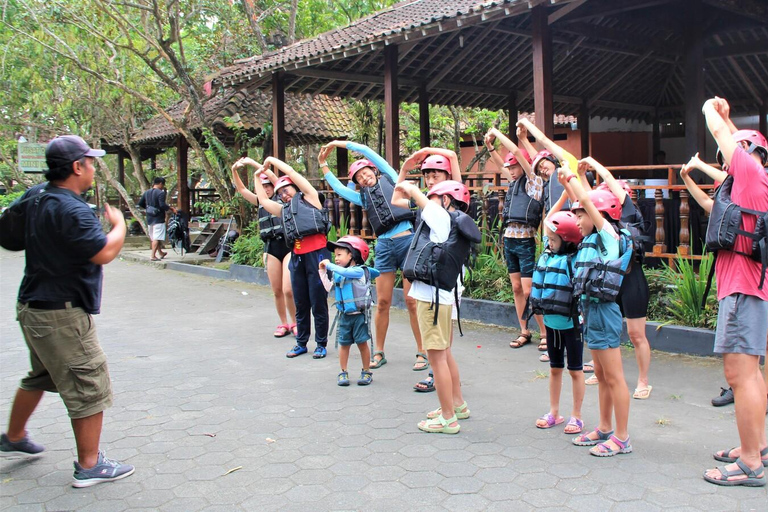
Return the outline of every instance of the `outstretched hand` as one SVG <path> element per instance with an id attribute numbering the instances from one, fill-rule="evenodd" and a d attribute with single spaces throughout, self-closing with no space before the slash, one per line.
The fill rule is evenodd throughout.
<path id="1" fill-rule="evenodd" d="M 331 263 L 329 259 L 324 259 L 319 262 L 319 270 L 325 272 L 326 270 L 327 264 Z"/>
<path id="2" fill-rule="evenodd" d="M 520 140 L 527 139 L 528 135 L 528 131 L 526 127 L 519 122 L 517 124 L 516 134 L 519 141 Z"/>
<path id="3" fill-rule="evenodd" d="M 125 219 L 123 213 L 117 208 L 111 207 L 108 203 L 104 203 L 104 215 L 106 219 L 112 227 L 116 227 L 122 224 L 125 227 Z"/>
<path id="4" fill-rule="evenodd" d="M 494 133 L 494 128 L 492 128 L 485 134 L 484 139 L 484 143 L 488 150 L 493 150 L 494 148 L 494 143 L 496 139 L 496 137 Z"/>
<path id="5" fill-rule="evenodd" d="M 332 151 L 334 147 L 330 143 L 322 146 L 318 155 L 318 162 L 321 167 L 325 165 L 328 157 Z"/>

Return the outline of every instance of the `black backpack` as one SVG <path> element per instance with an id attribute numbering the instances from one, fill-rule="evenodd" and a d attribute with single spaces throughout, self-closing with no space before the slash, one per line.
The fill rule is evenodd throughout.
<path id="1" fill-rule="evenodd" d="M 26 213 L 27 207 L 26 203 L 33 199 L 40 199 L 44 193 L 51 191 L 46 184 L 31 188 L 26 197 L 20 198 L 13 202 L 0 216 L 0 246 L 9 251 L 21 251 L 25 249 L 26 245 Z"/>

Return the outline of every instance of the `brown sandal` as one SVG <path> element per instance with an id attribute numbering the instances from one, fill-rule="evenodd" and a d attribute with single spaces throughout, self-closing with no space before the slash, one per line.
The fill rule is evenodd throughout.
<path id="1" fill-rule="evenodd" d="M 532 336 L 529 332 L 529 334 L 521 334 L 514 340 L 510 342 L 510 347 L 515 349 L 520 348 L 529 343 L 531 343 Z"/>
<path id="2" fill-rule="evenodd" d="M 538 347 L 538 350 L 542 352 L 546 352 L 547 350 L 547 338 L 543 336 L 540 340 Z"/>

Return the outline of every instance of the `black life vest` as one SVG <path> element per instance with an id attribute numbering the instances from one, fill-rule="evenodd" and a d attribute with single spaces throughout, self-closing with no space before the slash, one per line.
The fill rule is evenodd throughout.
<path id="1" fill-rule="evenodd" d="M 462 273 L 463 266 L 468 262 L 471 251 L 472 244 L 481 242 L 481 233 L 473 219 L 464 213 L 459 211 L 450 212 L 451 225 L 448 238 L 445 242 L 437 243 L 430 240 L 430 229 L 426 222 L 422 221 L 417 228 L 406 256 L 403 268 L 403 276 L 412 281 L 420 281 L 441 290 L 449 291 L 453 290 L 456 297 L 456 304 L 458 309 L 458 294 L 456 290 L 457 282 Z M 436 325 L 439 306 L 439 293 L 436 293 L 436 301 L 434 322 Z M 459 329 L 461 334 L 460 315 L 459 317 Z"/>
<path id="2" fill-rule="evenodd" d="M 505 197 L 505 201 L 502 216 L 505 225 L 512 222 L 519 223 L 534 227 L 538 227 L 542 219 L 543 202 L 532 198 L 526 193 L 525 188 L 528 178 L 524 175 L 510 184 Z"/>
<path id="3" fill-rule="evenodd" d="M 733 202 L 731 195 L 733 177 L 729 175 L 717 190 L 715 197 L 706 232 L 706 246 L 708 250 L 715 252 L 722 250 L 729 250 L 748 257 L 761 263 L 761 277 L 758 289 L 762 289 L 768 264 L 768 212 L 754 210 L 742 207 Z M 736 239 L 740 235 L 751 239 L 751 251 L 747 252 L 738 251 L 734 250 Z M 755 215 L 757 220 L 754 232 L 744 231 L 742 219 L 743 214 Z M 707 296 L 711 282 L 708 282 L 705 297 Z"/>
<path id="4" fill-rule="evenodd" d="M 398 222 L 405 221 L 412 222 L 416 217 L 416 213 L 412 210 L 391 205 L 391 201 L 394 191 L 394 185 L 389 176 L 382 174 L 375 185 L 371 187 L 363 187 L 361 191 L 362 203 L 367 212 L 368 219 L 376 235 L 379 236 L 385 233 L 395 226 Z"/>
<path id="5" fill-rule="evenodd" d="M 647 235 L 648 229 L 647 225 L 640 211 L 627 193 L 622 208 L 621 222 L 630 234 L 632 239 L 632 248 L 635 261 L 642 263 L 644 259 L 645 251 L 645 243 L 652 241 Z"/>
<path id="6" fill-rule="evenodd" d="M 264 241 L 283 237 L 283 225 L 280 217 L 272 215 L 263 208 L 263 206 L 258 206 L 258 222 L 260 238 Z M 278 198 L 274 197 L 271 199 L 282 204 L 282 202 Z"/>
<path id="7" fill-rule="evenodd" d="M 284 236 L 288 245 L 292 246 L 296 240 L 315 234 L 326 234 L 330 231 L 331 224 L 329 220 L 328 212 L 326 208 L 319 209 L 314 207 L 305 200 L 303 192 L 298 192 L 293 197 L 290 202 L 284 205 L 281 214 Z M 323 203 L 321 195 L 321 205 Z"/>

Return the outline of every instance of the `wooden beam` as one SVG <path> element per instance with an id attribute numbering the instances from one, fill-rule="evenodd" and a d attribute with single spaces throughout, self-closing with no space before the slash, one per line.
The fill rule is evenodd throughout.
<path id="1" fill-rule="evenodd" d="M 420 140 L 420 144 L 422 148 L 431 146 L 430 127 L 429 96 L 429 93 L 426 84 L 422 84 L 418 90 L 419 114 Z"/>
<path id="2" fill-rule="evenodd" d="M 452 71 L 457 65 L 464 64 L 466 60 L 474 53 L 476 48 L 486 40 L 491 34 L 489 30 L 484 29 L 482 30 L 475 30 L 473 33 L 474 39 L 470 43 L 465 45 L 460 53 L 448 62 L 442 70 L 433 76 L 433 78 L 427 84 L 427 90 L 431 89 Z M 492 29 L 499 22 L 494 22 L 489 25 L 488 29 Z"/>
<path id="3" fill-rule="evenodd" d="M 177 146 L 177 180 L 178 186 L 177 209 L 190 214 L 190 195 L 188 183 L 188 152 L 189 144 L 185 137 L 178 135 Z"/>
<path id="4" fill-rule="evenodd" d="M 550 25 L 556 22 L 572 12 L 577 9 L 584 4 L 588 0 L 576 0 L 566 5 L 548 16 L 548 22 Z"/>
<path id="5" fill-rule="evenodd" d="M 684 47 L 685 54 L 684 71 L 685 95 L 684 94 L 685 110 L 685 155 L 692 155 L 705 148 L 705 135 L 703 117 L 700 112 L 705 99 L 704 82 L 704 73 L 702 15 L 703 6 L 701 0 L 685 0 L 682 7 L 688 15 L 685 19 L 683 29 L 685 42 Z"/>
<path id="6" fill-rule="evenodd" d="M 285 123 L 285 107 L 284 72 L 279 71 L 272 75 L 272 116 L 273 130 L 272 134 L 273 140 L 273 155 L 277 158 L 284 161 L 286 157 L 285 148 L 286 144 Z"/>
<path id="7" fill-rule="evenodd" d="M 733 56 L 728 56 L 726 59 L 733 70 L 740 80 L 748 90 L 757 103 L 760 104 L 764 101 L 764 99 L 754 86 L 751 81 Z M 719 35 L 715 35 L 714 38 L 715 41 L 721 48 L 724 44 Z"/>
<path id="8" fill-rule="evenodd" d="M 651 39 L 642 34 L 635 33 L 613 28 L 585 23 L 569 23 L 559 30 L 562 32 L 586 37 L 592 42 L 599 40 L 609 41 L 629 47 L 634 50 L 645 53 L 648 50 L 654 50 L 658 55 L 670 58 L 681 55 L 680 51 L 676 46 L 666 43 L 659 38 Z"/>
<path id="9" fill-rule="evenodd" d="M 398 48 L 395 44 L 384 48 L 385 71 L 384 82 L 385 106 L 385 157 L 392 167 L 396 169 L 400 169 L 400 161 L 399 148 L 400 144 L 399 135 L 399 106 L 398 83 Z"/>
<path id="10" fill-rule="evenodd" d="M 768 4 L 763 0 L 730 0 L 726 2 L 719 0 L 705 0 L 705 2 L 713 7 L 727 11 L 740 16 L 747 16 L 756 22 L 756 24 L 764 24 L 768 23 Z"/>
<path id="11" fill-rule="evenodd" d="M 578 127 L 580 131 L 581 154 L 581 158 L 584 158 L 590 154 L 590 106 L 586 98 L 581 102 L 578 118 Z"/>
<path id="12" fill-rule="evenodd" d="M 534 78 L 533 76 L 534 96 L 535 124 L 550 139 L 554 138 L 552 74 L 552 40 L 545 7 L 540 5 L 531 9 L 531 14 Z"/>
<path id="13" fill-rule="evenodd" d="M 768 54 L 768 45 L 764 41 L 762 44 L 753 42 L 730 44 L 727 45 L 720 42 L 718 47 L 705 49 L 704 56 L 707 60 L 729 57 L 735 57 L 753 55 L 764 55 Z M 715 35 L 715 39 L 719 39 L 719 35 Z"/>
<path id="14" fill-rule="evenodd" d="M 653 52 L 653 50 L 648 50 L 641 58 L 630 65 L 624 68 L 624 70 L 618 74 L 608 83 L 597 92 L 594 95 L 590 100 L 589 107 L 593 106 L 601 97 L 610 91 L 620 83 L 627 76 L 648 58 Z"/>

